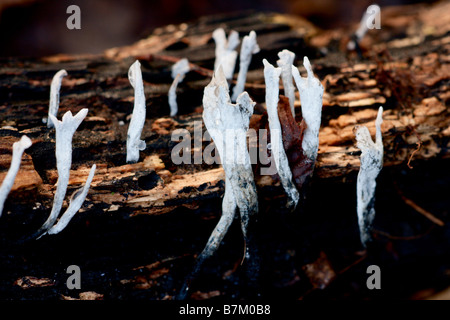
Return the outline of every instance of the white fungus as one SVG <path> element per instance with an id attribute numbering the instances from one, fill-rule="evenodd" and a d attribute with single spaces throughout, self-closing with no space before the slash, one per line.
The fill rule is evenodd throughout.
<path id="1" fill-rule="evenodd" d="M 279 88 L 279 80 L 281 72 L 281 68 L 276 68 L 265 59 L 263 60 L 264 68 L 264 74 L 266 89 L 266 93 L 265 97 L 270 131 L 271 149 L 275 163 L 282 185 L 288 196 L 288 201 L 287 206 L 293 210 L 297 205 L 299 198 L 299 194 L 292 179 L 292 174 L 284 148 L 282 138 L 282 132 L 278 114 Z"/>
<path id="2" fill-rule="evenodd" d="M 189 288 L 189 283 L 199 271 L 202 263 L 216 251 L 233 220 L 238 207 L 241 218 L 241 227 L 246 244 L 245 257 L 250 258 L 247 229 L 249 221 L 258 211 L 258 201 L 256 187 L 247 146 L 246 134 L 249 127 L 249 122 L 255 104 L 245 92 L 238 96 L 236 105 L 231 103 L 227 81 L 220 65 L 204 92 L 203 101 L 203 118 L 206 127 L 217 148 L 225 173 L 225 192 L 222 204 L 222 215 L 210 237 L 204 249 L 197 259 L 195 266 L 180 292 L 178 298 L 183 300 Z"/>
<path id="3" fill-rule="evenodd" d="M 375 210 L 374 205 L 375 199 L 376 179 L 383 166 L 383 145 L 381 132 L 381 128 L 383 108 L 379 107 L 378 114 L 375 122 L 376 130 L 376 139 L 373 143 L 369 130 L 364 126 L 360 126 L 356 127 L 356 135 L 357 147 L 361 150 L 360 165 L 360 170 L 357 179 L 357 210 L 358 222 L 360 230 L 360 236 L 362 244 L 366 247 L 367 243 L 372 239 L 370 234 L 375 214 Z"/>
<path id="4" fill-rule="evenodd" d="M 133 163 L 139 161 L 139 151 L 145 150 L 146 146 L 146 142 L 140 139 L 145 122 L 146 114 L 146 105 L 142 75 L 139 61 L 137 60 L 129 67 L 128 77 L 131 84 L 134 89 L 134 106 L 132 115 L 127 134 L 127 146 L 126 163 Z"/>
<path id="5" fill-rule="evenodd" d="M 381 10 L 379 6 L 375 4 L 373 4 L 368 7 L 361 20 L 359 27 L 354 35 L 354 41 L 353 39 L 348 42 L 347 47 L 348 50 L 355 50 L 357 45 L 361 40 L 367 32 L 369 28 L 375 28 L 379 29 L 380 27 L 379 15 Z"/>
<path id="6" fill-rule="evenodd" d="M 63 77 L 67 76 L 68 75 L 66 70 L 62 69 L 57 72 L 54 76 L 51 83 L 50 92 L 50 98 L 48 116 L 49 116 L 47 120 L 47 127 L 49 128 L 53 128 L 54 126 L 50 118 L 50 114 L 57 118 L 58 108 L 59 110 L 60 96 L 60 89 Z"/>
<path id="7" fill-rule="evenodd" d="M 11 190 L 20 167 L 22 156 L 25 149 L 29 148 L 32 144 L 32 142 L 27 136 L 23 135 L 20 140 L 14 143 L 12 149 L 13 151 L 11 164 L 6 176 L 3 181 L 0 188 L 0 217 L 3 211 L 4 203 L 8 195 Z"/>
<path id="8" fill-rule="evenodd" d="M 72 162 L 72 140 L 75 132 L 88 113 L 88 109 L 84 108 L 78 112 L 74 117 L 70 110 L 63 115 L 62 121 L 57 120 L 57 118 L 50 114 L 50 118 L 55 126 L 56 133 L 55 144 L 55 151 L 58 175 L 57 187 L 54 198 L 53 205 L 50 215 L 46 221 L 37 232 L 40 235 L 44 233 L 53 226 L 61 210 L 69 181 L 71 164 Z"/>
<path id="9" fill-rule="evenodd" d="M 252 56 L 260 51 L 260 49 L 257 42 L 256 35 L 255 31 L 251 31 L 248 35 L 244 37 L 242 42 L 240 54 L 240 60 L 239 71 L 236 86 L 233 88 L 232 101 L 236 101 L 237 97 L 244 91 L 245 85 L 248 69 L 252 59 Z"/>
<path id="10" fill-rule="evenodd" d="M 69 206 L 67 209 L 55 225 L 48 230 L 47 234 L 56 234 L 62 231 L 68 224 L 73 217 L 78 211 L 81 207 L 84 202 L 90 187 L 90 185 L 94 176 L 96 168 L 95 163 L 91 168 L 86 182 L 83 188 L 80 189 L 73 194 L 71 198 Z"/>
<path id="11" fill-rule="evenodd" d="M 281 77 L 283 85 L 284 91 L 284 96 L 288 97 L 291 111 L 294 118 L 295 118 L 295 109 L 294 105 L 295 101 L 295 88 L 293 83 L 292 68 L 295 57 L 294 53 L 286 49 L 278 53 L 279 61 L 278 59 L 277 64 L 281 69 Z"/>
<path id="12" fill-rule="evenodd" d="M 189 72 L 190 68 L 189 62 L 185 57 L 176 63 L 172 67 L 172 77 L 174 80 L 172 84 L 169 89 L 168 98 L 170 109 L 170 116 L 175 116 L 178 111 L 178 107 L 176 97 L 176 89 L 179 83 L 183 81 L 185 74 Z"/>
<path id="13" fill-rule="evenodd" d="M 324 89 L 319 80 L 315 78 L 308 58 L 305 55 L 303 63 L 307 73 L 307 77 L 305 78 L 301 77 L 298 69 L 294 66 L 292 66 L 292 73 L 299 92 L 301 104 L 302 116 L 307 126 L 305 130 L 302 145 L 303 150 L 306 156 L 313 161 L 316 159 L 319 145 L 319 131 L 321 123 L 322 105 L 322 100 Z"/>
<path id="14" fill-rule="evenodd" d="M 216 72 L 221 65 L 226 79 L 232 79 L 234 71 L 237 57 L 238 53 L 235 49 L 238 45 L 240 41 L 238 32 L 232 30 L 229 35 L 227 40 L 225 32 L 223 28 L 218 28 L 213 32 L 212 36 L 214 40 L 216 45 L 215 54 L 215 60 L 214 69 Z"/>

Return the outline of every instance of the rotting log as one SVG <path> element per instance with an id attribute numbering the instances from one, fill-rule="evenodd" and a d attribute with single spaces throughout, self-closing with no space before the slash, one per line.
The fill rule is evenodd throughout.
<path id="1" fill-rule="evenodd" d="M 353 129 L 355 125 L 367 125 L 373 135 L 378 105 L 384 105 L 383 117 L 384 165 L 397 168 L 413 167 L 415 161 L 448 158 L 450 141 L 449 92 L 450 58 L 449 23 L 445 23 L 450 4 L 443 2 L 428 6 L 422 5 L 409 6 L 401 11 L 396 7 L 382 9 L 382 29 L 369 32 L 361 43 L 362 57 L 342 50 L 354 29 L 321 31 L 302 19 L 276 14 L 246 14 L 202 19 L 195 23 L 157 29 L 148 37 L 131 46 L 111 49 L 100 55 L 61 55 L 38 59 L 3 58 L 1 62 L 0 93 L 0 182 L 9 168 L 12 144 L 26 133 L 32 140 L 34 145 L 27 150 L 4 212 L 12 211 L 17 201 L 33 209 L 37 202 L 50 210 L 57 179 L 54 145 L 54 131 L 48 129 L 43 120 L 47 115 L 50 83 L 53 76 L 59 69 L 66 69 L 69 75 L 62 81 L 59 117 L 69 110 L 76 114 L 81 108 L 89 108 L 88 115 L 75 134 L 73 141 L 73 160 L 69 188 L 76 189 L 83 184 L 93 163 L 98 167 L 84 210 L 91 207 L 113 212 L 127 207 L 131 214 L 160 214 L 169 212 L 178 207 L 197 208 L 203 200 L 222 196 L 224 189 L 224 173 L 220 165 L 194 164 L 175 165 L 171 159 L 171 150 L 178 143 L 170 138 L 174 129 L 186 129 L 194 136 L 194 126 L 200 124 L 204 132 L 201 114 L 203 89 L 210 80 L 214 59 L 214 43 L 211 39 L 211 32 L 219 26 L 239 31 L 241 38 L 252 30 L 256 31 L 261 51 L 252 58 L 245 89 L 258 103 L 253 122 L 264 113 L 264 83 L 261 58 L 275 62 L 279 51 L 288 49 L 296 53 L 295 63 L 304 72 L 301 62 L 305 54 L 309 57 L 314 71 L 325 87 L 322 125 L 319 136 L 320 145 L 314 176 L 318 179 L 342 179 L 359 169 L 359 153 L 355 146 Z M 127 78 L 127 70 L 136 58 L 141 60 L 147 107 L 147 117 L 142 136 L 147 145 L 137 164 L 126 164 L 126 133 L 133 104 L 133 90 Z M 192 64 L 193 69 L 177 89 L 179 116 L 170 119 L 167 94 L 171 83 L 171 65 L 181 58 L 187 58 Z M 281 187 L 276 176 L 256 176 L 258 189 Z M 297 93 L 296 113 L 300 122 L 301 111 Z M 203 138 L 202 148 L 211 143 Z"/>

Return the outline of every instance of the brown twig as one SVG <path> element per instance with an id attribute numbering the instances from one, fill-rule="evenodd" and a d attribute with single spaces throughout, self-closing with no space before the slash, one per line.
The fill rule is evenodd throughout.
<path id="1" fill-rule="evenodd" d="M 424 216 L 434 223 L 442 227 L 445 223 L 443 221 L 436 217 L 431 213 L 423 208 L 417 204 L 412 200 L 406 197 L 403 192 L 402 192 L 398 186 L 398 185 L 394 180 L 394 185 L 398 193 L 402 199 L 405 203 L 416 211 Z"/>

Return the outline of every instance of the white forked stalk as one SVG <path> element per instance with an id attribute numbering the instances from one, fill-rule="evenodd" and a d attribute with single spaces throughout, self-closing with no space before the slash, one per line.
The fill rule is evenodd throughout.
<path id="1" fill-rule="evenodd" d="M 305 55 L 303 63 L 307 73 L 307 77 L 305 78 L 301 77 L 298 69 L 294 66 L 292 66 L 292 73 L 296 84 L 299 91 L 301 104 L 302 116 L 307 126 L 305 130 L 302 145 L 303 150 L 307 157 L 313 161 L 315 161 L 317 156 L 319 144 L 319 140 L 318 136 L 321 123 L 322 105 L 322 100 L 324 89 L 320 82 L 314 75 L 308 58 Z"/>
<path id="2" fill-rule="evenodd" d="M 55 74 L 52 80 L 50 90 L 50 96 L 49 109 L 47 123 L 47 127 L 49 128 L 53 128 L 54 126 L 50 117 L 50 115 L 57 117 L 58 109 L 59 109 L 60 97 L 60 89 L 63 77 L 67 76 L 67 71 L 63 69 L 62 69 Z"/>
<path id="3" fill-rule="evenodd" d="M 288 207 L 293 210 L 297 205 L 299 198 L 299 194 L 292 180 L 292 174 L 284 148 L 282 138 L 282 132 L 278 114 L 279 90 L 279 80 L 281 72 L 281 68 L 276 68 L 264 59 L 264 74 L 266 89 L 266 97 L 265 95 L 269 123 L 271 148 L 275 163 L 282 185 L 288 196 Z"/>
<path id="4" fill-rule="evenodd" d="M 132 115 L 127 134 L 127 148 L 126 163 L 133 163 L 139 161 L 139 151 L 145 150 L 146 146 L 145 141 L 140 139 L 145 122 L 146 114 L 146 104 L 142 75 L 139 61 L 137 60 L 129 67 L 128 78 L 134 90 L 134 106 Z"/>
<path id="5" fill-rule="evenodd" d="M 61 121 L 57 120 L 53 115 L 49 115 L 55 126 L 56 134 L 56 149 L 55 153 L 56 157 L 58 176 L 57 187 L 51 212 L 47 220 L 37 232 L 40 236 L 53 226 L 61 210 L 68 185 L 72 160 L 72 140 L 75 132 L 88 113 L 88 109 L 84 108 L 78 112 L 74 117 L 70 111 L 69 111 L 64 114 Z"/>
<path id="6" fill-rule="evenodd" d="M 357 146 L 361 151 L 361 159 L 360 170 L 357 179 L 357 212 L 361 241 L 365 248 L 367 244 L 371 239 L 371 233 L 372 225 L 375 215 L 375 209 L 374 207 L 375 199 L 376 179 L 383 166 L 383 146 L 381 128 L 383 108 L 379 107 L 378 114 L 375 122 L 376 130 L 376 139 L 373 143 L 369 130 L 364 126 L 360 126 L 356 127 L 356 134 Z"/>
<path id="7" fill-rule="evenodd" d="M 255 104 L 246 92 L 238 96 L 236 105 L 231 103 L 227 81 L 220 65 L 204 92 L 203 101 L 203 118 L 206 127 L 217 148 L 225 173 L 225 192 L 222 204 L 222 215 L 217 225 L 211 235 L 204 249 L 197 259 L 196 264 L 180 292 L 178 298 L 184 299 L 189 288 L 189 284 L 199 271 L 203 262 L 216 251 L 233 220 L 237 208 L 239 208 L 241 219 L 241 227 L 246 245 L 245 258 L 249 259 L 255 252 L 254 243 L 250 241 L 251 235 L 248 234 L 247 229 L 249 223 L 258 211 L 258 201 L 256 188 L 249 155 L 247 147 L 246 134 L 249 128 L 249 122 Z"/>
<path id="8" fill-rule="evenodd" d="M 252 59 L 252 55 L 258 53 L 260 49 L 257 43 L 256 37 L 256 33 L 252 30 L 248 35 L 244 37 L 241 48 L 240 55 L 240 60 L 239 71 L 236 86 L 233 88 L 232 101 L 236 101 L 237 97 L 244 91 L 247 73 L 250 64 Z"/>
<path id="9" fill-rule="evenodd" d="M 294 105 L 295 101 L 295 88 L 293 83 L 292 68 L 295 57 L 294 53 L 286 49 L 278 53 L 279 59 L 276 64 L 281 68 L 281 77 L 283 85 L 284 91 L 284 96 L 288 97 L 291 111 L 294 118 L 295 118 L 295 109 Z"/>
<path id="10" fill-rule="evenodd" d="M 56 224 L 48 230 L 47 234 L 56 234 L 62 231 L 68 224 L 73 217 L 78 211 L 81 207 L 84 202 L 90 187 L 90 185 L 94 176 L 96 168 L 95 163 L 91 168 L 85 186 L 77 191 L 72 195 L 69 207 L 67 209 Z"/>
<path id="11" fill-rule="evenodd" d="M 216 72 L 221 65 L 226 79 L 232 79 L 234 71 L 238 52 L 234 50 L 238 45 L 240 41 L 238 32 L 232 30 L 229 35 L 228 40 L 223 28 L 218 28 L 213 32 L 212 36 L 214 40 L 216 45 L 215 54 L 216 58 L 215 59 L 214 69 Z"/>
<path id="12" fill-rule="evenodd" d="M 186 73 L 190 71 L 189 61 L 185 58 L 180 60 L 172 66 L 172 77 L 174 80 L 169 90 L 168 97 L 169 104 L 170 108 L 170 116 L 175 116 L 178 111 L 178 107 L 176 97 L 176 89 L 178 84 L 182 82 Z"/>
<path id="13" fill-rule="evenodd" d="M 32 142 L 27 136 L 23 135 L 20 140 L 13 144 L 13 148 L 12 159 L 10 167 L 7 174 L 2 183 L 0 189 L 0 217 L 1 217 L 5 201 L 8 195 L 11 190 L 20 167 L 22 156 L 25 149 L 29 148 L 32 144 Z"/>

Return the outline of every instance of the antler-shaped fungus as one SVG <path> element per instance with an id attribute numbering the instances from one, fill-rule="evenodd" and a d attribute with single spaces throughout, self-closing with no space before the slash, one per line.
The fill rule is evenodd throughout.
<path id="1" fill-rule="evenodd" d="M 236 105 L 231 103 L 227 80 L 220 66 L 218 70 L 214 75 L 211 81 L 205 89 L 203 99 L 203 118 L 207 129 L 214 142 L 219 153 L 226 177 L 225 192 L 222 204 L 222 215 L 217 225 L 211 235 L 204 249 L 197 259 L 196 265 L 188 278 L 179 294 L 178 298 L 183 299 L 186 295 L 191 281 L 199 271 L 202 263 L 216 251 L 233 220 L 237 206 L 239 208 L 241 220 L 241 227 L 246 243 L 245 257 L 249 259 L 254 252 L 247 231 L 249 222 L 258 211 L 257 193 L 249 155 L 247 147 L 246 134 L 255 103 L 251 99 L 246 91 L 238 96 Z"/>
<path id="2" fill-rule="evenodd" d="M 137 60 L 129 67 L 128 77 L 131 84 L 134 89 L 134 107 L 127 134 L 127 148 L 126 163 L 133 163 L 139 161 L 139 151 L 145 150 L 146 146 L 146 142 L 140 139 L 145 122 L 146 116 L 146 104 L 142 75 L 139 61 Z"/>
<path id="3" fill-rule="evenodd" d="M 236 101 L 237 97 L 244 91 L 247 73 L 250 64 L 252 59 L 252 56 L 260 51 L 256 38 L 256 34 L 255 31 L 251 31 L 248 35 L 243 38 L 243 41 L 241 46 L 239 71 L 236 86 L 233 88 L 232 101 Z"/>
<path id="4" fill-rule="evenodd" d="M 232 79 L 233 75 L 238 52 L 234 50 L 238 45 L 240 41 L 238 32 L 232 30 L 229 35 L 227 40 L 225 32 L 223 28 L 218 28 L 213 32 L 212 36 L 214 40 L 216 45 L 215 54 L 216 57 L 214 66 L 214 70 L 218 71 L 219 66 L 223 65 L 222 66 L 224 74 L 227 79 Z"/>
<path id="5" fill-rule="evenodd" d="M 170 109 L 170 116 L 175 116 L 178 111 L 178 107 L 176 97 L 176 89 L 178 84 L 182 82 L 186 73 L 190 71 L 189 61 L 185 58 L 180 60 L 172 66 L 172 77 L 174 80 L 172 84 L 169 89 L 168 98 Z"/>
<path id="6" fill-rule="evenodd" d="M 296 84 L 299 91 L 301 104 L 302 116 L 307 126 L 305 130 L 302 145 L 303 150 L 310 160 L 315 161 L 317 156 L 319 144 L 319 131 L 321 123 L 322 104 L 322 100 L 324 89 L 319 80 L 315 77 L 310 64 L 309 60 L 305 55 L 303 63 L 307 73 L 307 77 L 305 78 L 301 77 L 298 69 L 294 66 L 292 66 L 292 73 Z"/>
<path id="7" fill-rule="evenodd" d="M 50 114 L 57 118 L 58 108 L 59 110 L 60 94 L 60 89 L 63 77 L 67 76 L 68 75 L 66 70 L 62 69 L 57 72 L 54 76 L 51 83 L 50 92 L 50 96 L 49 109 L 47 123 L 47 127 L 49 128 L 53 128 L 54 126 L 50 117 Z"/>
<path id="8" fill-rule="evenodd" d="M 8 172 L 1 185 L 0 190 L 0 217 L 1 217 L 5 201 L 8 195 L 11 190 L 20 167 L 22 157 L 24 150 L 28 148 L 32 145 L 32 141 L 25 135 L 23 135 L 20 140 L 13 144 L 13 150 L 11 163 Z"/>
<path id="9" fill-rule="evenodd" d="M 270 141 L 272 153 L 281 182 L 288 196 L 287 206 L 292 210 L 296 208 L 299 198 L 299 194 L 292 180 L 292 174 L 286 154 L 283 146 L 282 135 L 282 131 L 278 115 L 279 87 L 279 80 L 281 72 L 281 68 L 276 68 L 265 59 L 263 60 L 264 68 L 264 75 L 266 87 L 266 102 L 270 133 Z"/>
<path id="10" fill-rule="evenodd" d="M 383 108 L 379 107 L 378 114 L 375 122 L 376 130 L 376 139 L 373 143 L 369 130 L 364 126 L 356 126 L 356 136 L 357 146 L 361 151 L 361 159 L 360 170 L 357 179 L 357 212 L 361 241 L 365 248 L 371 237 L 370 233 L 372 228 L 372 224 L 375 216 L 375 210 L 374 206 L 375 202 L 376 179 L 383 166 L 383 146 L 381 128 Z"/>

